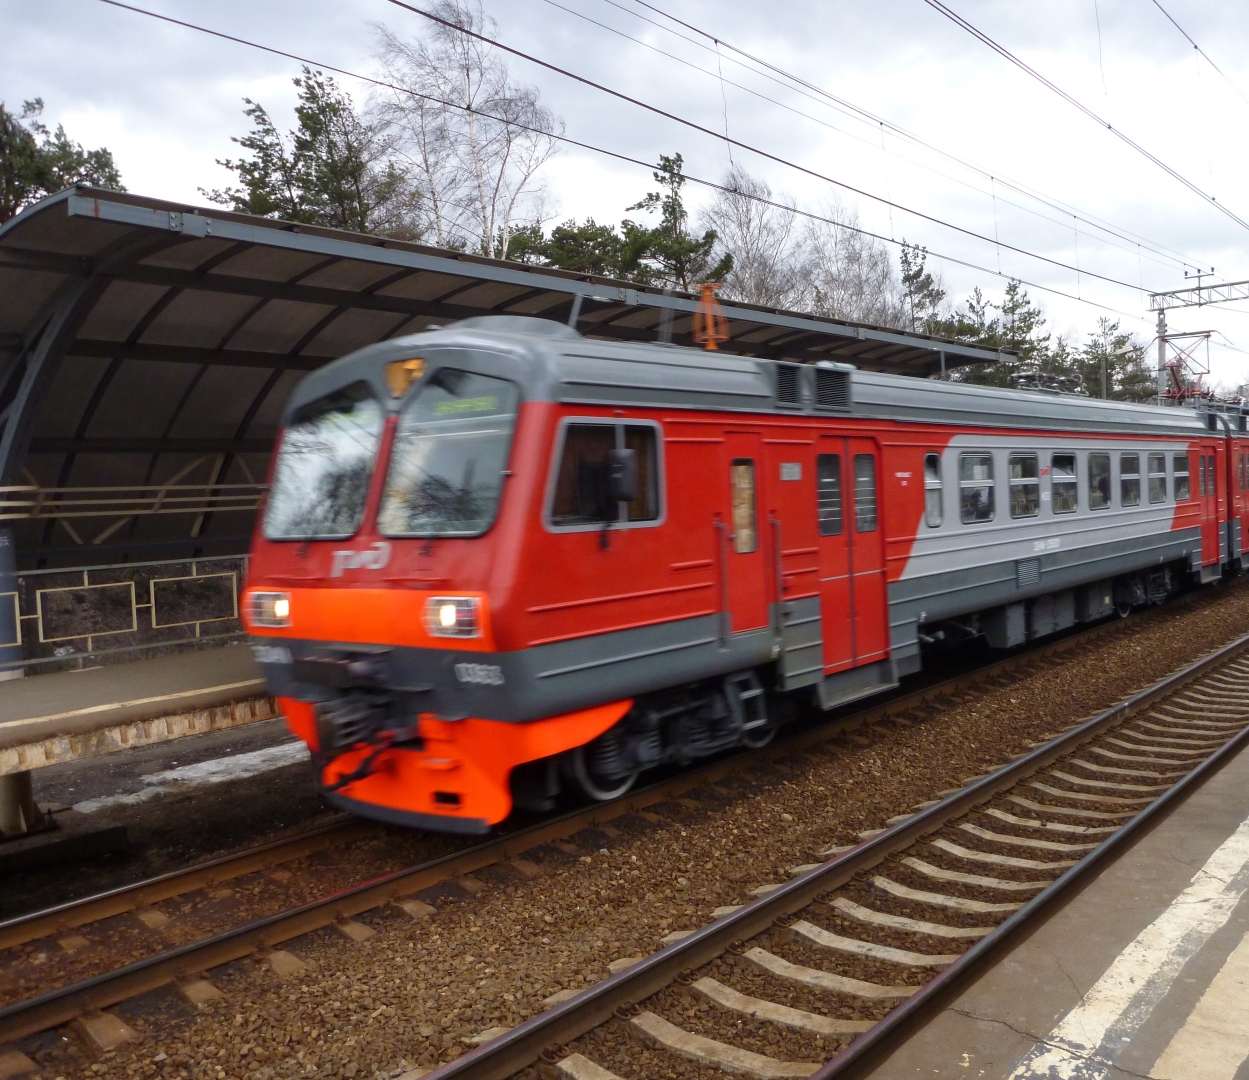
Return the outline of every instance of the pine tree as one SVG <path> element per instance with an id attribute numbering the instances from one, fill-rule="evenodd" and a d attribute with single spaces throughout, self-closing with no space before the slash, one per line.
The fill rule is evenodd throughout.
<path id="1" fill-rule="evenodd" d="M 41 98 L 24 102 L 21 115 L 13 115 L 0 101 L 0 225 L 9 220 L 27 206 L 50 194 L 75 184 L 87 184 L 119 191 L 125 190 L 111 152 L 104 147 L 88 151 L 69 138 L 61 124 L 52 133 L 38 118 L 45 107 Z"/>
<path id="2" fill-rule="evenodd" d="M 219 160 L 218 164 L 235 172 L 242 186 L 203 192 L 210 200 L 239 212 L 364 233 L 375 233 L 403 239 L 420 238 L 419 200 L 389 154 L 390 148 L 377 125 L 366 122 L 355 110 L 351 100 L 330 77 L 306 67 L 302 75 L 292 80 L 299 92 L 296 129 L 283 136 L 264 107 L 248 98 L 244 114 L 253 122 L 250 134 L 231 140 L 250 153 L 250 158 Z"/>

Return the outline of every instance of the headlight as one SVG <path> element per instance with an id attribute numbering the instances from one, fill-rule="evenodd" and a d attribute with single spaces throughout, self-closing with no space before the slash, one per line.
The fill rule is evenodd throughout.
<path id="1" fill-rule="evenodd" d="M 431 636 L 444 637 L 477 637 L 481 635 L 480 620 L 480 600 L 475 597 L 432 597 L 426 603 L 424 620 L 427 631 Z"/>
<path id="2" fill-rule="evenodd" d="M 286 592 L 265 592 L 252 592 L 249 599 L 250 609 L 250 620 L 255 626 L 273 628 L 289 627 L 291 623 L 291 601 L 290 594 Z"/>

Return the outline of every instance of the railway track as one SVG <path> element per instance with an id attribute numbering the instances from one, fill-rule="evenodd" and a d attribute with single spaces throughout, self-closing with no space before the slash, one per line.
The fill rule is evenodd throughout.
<path id="1" fill-rule="evenodd" d="M 426 1080 L 503 1080 L 540 1061 L 569 1080 L 612 1080 L 620 1074 L 697 1070 L 689 1062 L 762 1079 L 815 1076 L 820 1080 L 861 1074 L 881 1048 L 985 963 L 1022 928 L 1042 917 L 1050 903 L 1120 848 L 1147 822 L 1249 743 L 1249 638 L 1248 634 L 981 778 L 912 813 L 849 849 L 828 851 L 828 862 L 792 870 L 792 880 L 755 890 L 758 899 L 720 911 L 712 922 L 430 1073 Z"/>
<path id="2" fill-rule="evenodd" d="M 1062 655 L 1094 641 L 1132 633 L 1132 619 L 1104 624 L 864 709 L 843 714 L 772 743 L 637 790 L 614 802 L 590 806 L 319 898 L 67 984 L 0 1009 L 0 1045 L 57 1026 L 163 986 L 193 983 L 200 972 L 248 956 L 266 956 L 280 965 L 279 946 L 293 938 L 335 924 L 348 929 L 353 916 L 388 903 L 402 904 L 415 893 L 512 859 L 537 846 L 566 838 L 579 831 L 678 797 L 692 789 L 864 727 L 928 707 L 981 685 L 990 687 L 1022 670 L 1062 661 Z M 74 902 L 0 923 L 0 952 L 132 912 L 144 923 L 160 902 L 377 833 L 376 825 L 349 819 Z"/>

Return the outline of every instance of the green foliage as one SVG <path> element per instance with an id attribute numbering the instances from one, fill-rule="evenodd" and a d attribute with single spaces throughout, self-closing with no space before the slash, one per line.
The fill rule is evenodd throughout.
<path id="1" fill-rule="evenodd" d="M 672 156 L 660 155 L 660 169 L 652 175 L 663 191 L 649 193 L 637 204 L 627 207 L 628 211 L 660 212 L 660 225 L 649 230 L 627 219 L 621 224 L 626 241 L 644 247 L 639 269 L 651 279 L 645 284 L 660 284 L 690 292 L 701 281 L 723 281 L 733 266 L 732 254 L 726 253 L 718 260 L 712 262 L 717 236 L 715 229 L 708 229 L 700 237 L 691 233 L 681 192 L 686 180 L 682 173 L 683 157 L 679 153 Z"/>
<path id="2" fill-rule="evenodd" d="M 1037 371 L 1056 374 L 1067 365 L 1065 342 L 1051 343 L 1051 334 L 1040 332 L 1046 321 L 1041 309 L 1033 303 L 1019 281 L 1010 280 L 1001 303 L 995 303 L 986 298 L 978 287 L 973 290 L 965 305 L 930 322 L 930 332 L 938 336 L 964 341 L 989 348 L 1007 350 L 1018 354 L 1018 360 L 960 368 L 954 376 L 957 380 L 986 385 L 1008 386 L 1017 373 Z"/>
<path id="3" fill-rule="evenodd" d="M 247 98 L 245 114 L 253 123 L 249 135 L 231 140 L 250 153 L 250 158 L 217 162 L 237 174 L 241 187 L 201 192 L 214 202 L 240 212 L 363 233 L 376 233 L 402 239 L 419 239 L 419 200 L 404 174 L 396 167 L 378 127 L 363 120 L 332 78 L 304 66 L 302 76 L 292 79 L 300 94 L 296 110 L 297 127 L 284 138 L 263 106 Z"/>
<path id="4" fill-rule="evenodd" d="M 926 267 L 927 248 L 908 244 L 904 239 L 900 249 L 900 265 L 902 289 L 906 314 L 910 320 L 912 331 L 935 334 L 934 326 L 940 316 L 940 306 L 946 295 L 945 290 L 939 287 L 932 274 Z"/>
<path id="5" fill-rule="evenodd" d="M 1106 376 L 1106 396 L 1112 399 L 1141 402 L 1153 399 L 1157 394 L 1156 372 L 1150 368 L 1145 355 L 1145 347 L 1133 341 L 1131 335 L 1120 331 L 1120 323 L 1101 316 L 1097 331 L 1090 333 L 1088 342 L 1073 358 L 1073 366 L 1082 377 L 1089 394 L 1102 397 L 1102 380 L 1103 364 Z"/>
<path id="6" fill-rule="evenodd" d="M 42 98 L 24 102 L 21 114 L 14 116 L 0 101 L 0 225 L 9 220 L 27 206 L 48 195 L 74 184 L 84 184 L 124 191 L 111 151 L 103 148 L 88 151 L 68 137 L 62 124 L 53 133 L 38 119 L 44 108 Z"/>
<path id="7" fill-rule="evenodd" d="M 506 256 L 513 260 L 649 285 L 691 291 L 701 281 L 722 281 L 733 266 L 731 253 L 715 258 L 716 230 L 707 228 L 701 235 L 692 234 L 681 193 L 685 180 L 681 172 L 683 161 L 680 154 L 660 157 L 660 170 L 652 174 L 664 190 L 650 193 L 626 210 L 661 214 L 659 224 L 653 227 L 625 218 L 619 227 L 598 224 L 592 217 L 579 224 L 573 219 L 555 227 L 547 237 L 538 224 L 516 231 L 510 238 Z"/>

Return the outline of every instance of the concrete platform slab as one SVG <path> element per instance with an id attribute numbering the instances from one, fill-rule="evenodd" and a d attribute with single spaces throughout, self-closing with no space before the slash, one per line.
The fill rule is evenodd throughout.
<path id="1" fill-rule="evenodd" d="M 1047 920 L 874 1069 L 873 1080 L 960 1075 L 991 1080 L 1115 1080 L 1145 1077 L 1166 1080 L 1241 1080 L 1249 1079 L 1249 753 L 1241 753 L 1089 880 Z"/>
<path id="2" fill-rule="evenodd" d="M 0 699 L 0 774 L 27 770 L 91 755 L 265 719 L 275 714 L 260 672 L 247 645 L 233 645 L 126 663 L 6 681 Z"/>

